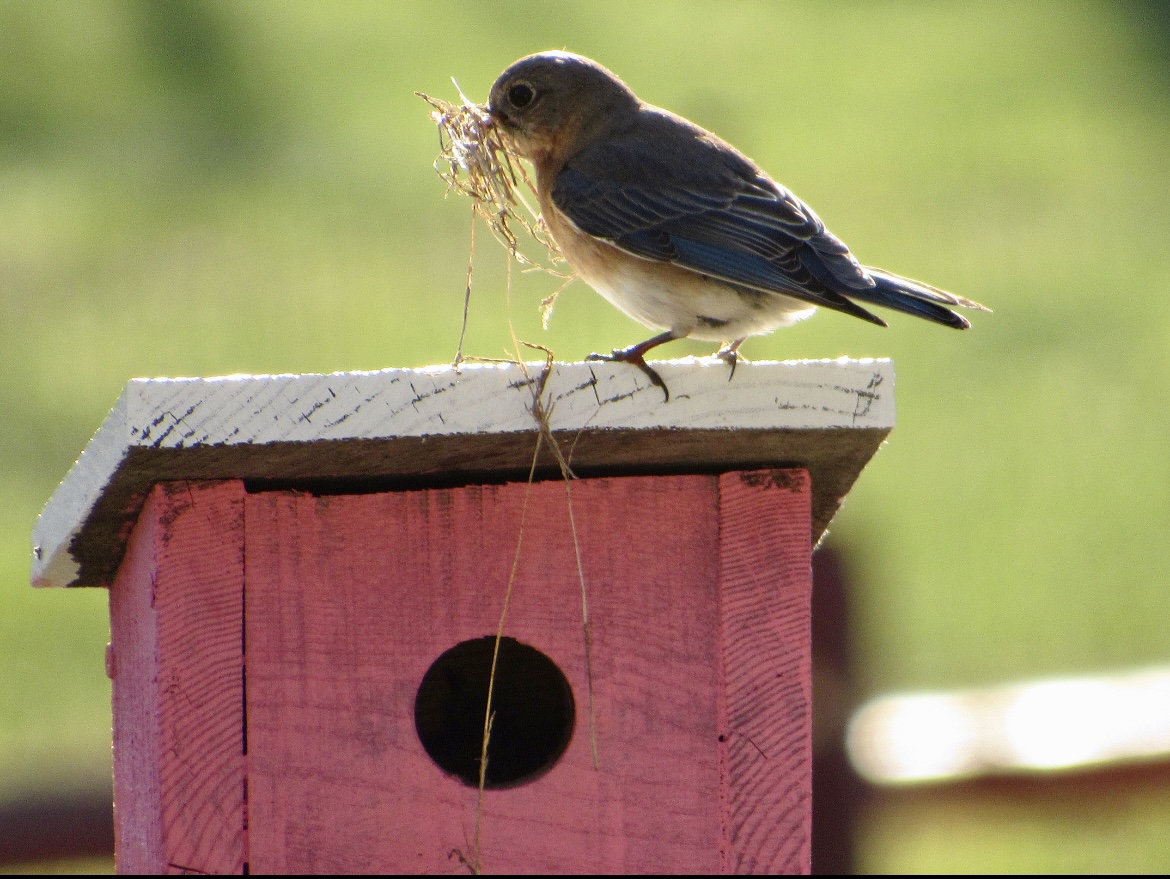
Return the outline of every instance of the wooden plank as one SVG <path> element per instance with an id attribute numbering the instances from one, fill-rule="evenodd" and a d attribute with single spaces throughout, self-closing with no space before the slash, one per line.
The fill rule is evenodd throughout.
<path id="1" fill-rule="evenodd" d="M 153 490 L 131 540 L 132 553 L 110 591 L 111 616 L 117 860 L 121 872 L 241 872 L 244 864 L 243 615 L 243 484 L 231 482 L 216 484 L 163 484 Z"/>
<path id="2" fill-rule="evenodd" d="M 252 494 L 246 500 L 250 869 L 256 872 L 446 872 L 461 869 L 454 851 L 471 858 L 477 791 L 442 773 L 421 748 L 412 720 L 416 688 L 433 659 L 458 642 L 494 633 L 519 534 L 527 487 L 511 484 L 323 498 L 288 492 Z M 564 485 L 551 481 L 530 487 L 524 540 L 505 633 L 544 652 L 565 673 L 576 697 L 577 726 L 566 752 L 551 771 L 525 786 L 486 793 L 482 818 L 482 867 L 491 872 L 711 872 L 720 868 L 720 787 L 717 739 L 718 554 L 717 481 L 711 475 L 585 480 L 573 484 L 572 496 L 591 615 L 593 688 L 600 770 L 592 768 L 580 593 Z M 767 743 L 772 740 L 734 709 L 735 724 Z"/>
<path id="3" fill-rule="evenodd" d="M 447 367 L 324 375 L 135 380 L 129 383 L 107 419 L 42 512 L 33 533 L 32 578 L 35 585 L 105 585 L 112 581 L 141 503 L 155 482 L 184 479 L 247 479 L 335 491 L 456 484 L 524 478 L 535 436 L 531 380 L 517 365 L 465 366 L 458 372 Z M 545 394 L 551 427 L 580 475 L 633 475 L 800 466 L 813 477 L 813 540 L 819 539 L 854 480 L 894 424 L 893 369 L 888 360 L 741 363 L 732 382 L 722 360 L 692 359 L 654 364 L 673 390 L 670 403 L 628 364 L 557 363 Z M 538 477 L 556 477 L 555 461 L 546 453 Z"/>
<path id="4" fill-rule="evenodd" d="M 115 842 L 118 869 L 124 873 L 161 873 L 166 867 L 162 827 L 160 688 L 157 666 L 158 646 L 158 620 L 154 611 L 152 582 L 156 569 L 155 551 L 158 522 L 157 498 L 153 494 L 147 499 L 129 539 L 125 559 L 110 590 L 111 645 L 107 650 L 107 672 L 112 679 Z"/>
<path id="5" fill-rule="evenodd" d="M 721 665 L 725 703 L 721 710 L 721 800 L 727 804 L 723 871 L 739 873 L 808 873 L 811 869 L 812 754 L 811 749 L 811 551 L 806 525 L 809 515 L 811 489 L 807 473 L 797 470 L 723 474 L 719 479 L 719 577 Z"/>

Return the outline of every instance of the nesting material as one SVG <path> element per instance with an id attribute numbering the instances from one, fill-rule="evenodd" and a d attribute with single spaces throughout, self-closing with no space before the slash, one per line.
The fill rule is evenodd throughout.
<path id="1" fill-rule="evenodd" d="M 495 236 L 522 265 L 538 268 L 563 276 L 567 274 L 556 269 L 564 260 L 536 210 L 525 196 L 524 188 L 535 197 L 536 188 L 519 156 L 510 149 L 505 136 L 494 124 L 486 107 L 470 102 L 460 90 L 461 104 L 456 105 L 420 92 L 416 93 L 432 107 L 431 117 L 439 128 L 440 154 L 435 163 L 435 168 L 450 190 L 471 198 L 476 212 L 484 219 Z M 528 256 L 520 251 L 516 229 L 522 229 L 546 250 L 546 259 L 540 260 Z"/>

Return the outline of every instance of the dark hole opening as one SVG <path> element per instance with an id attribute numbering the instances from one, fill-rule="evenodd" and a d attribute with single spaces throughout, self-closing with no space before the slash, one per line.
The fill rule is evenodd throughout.
<path id="1" fill-rule="evenodd" d="M 494 718 L 489 739 L 485 788 L 506 788 L 532 781 L 551 768 L 567 748 L 575 724 L 575 705 L 569 682 L 553 661 L 536 649 L 507 637 L 501 639 L 493 696 Z M 415 706 L 415 727 L 424 749 L 440 768 L 471 786 L 478 786 L 485 710 L 495 637 L 489 636 L 462 642 L 443 653 L 428 669 L 418 689 Z"/>

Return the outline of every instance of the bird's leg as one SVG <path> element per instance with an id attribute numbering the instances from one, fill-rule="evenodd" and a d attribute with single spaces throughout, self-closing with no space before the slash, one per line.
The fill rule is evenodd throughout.
<path id="1" fill-rule="evenodd" d="M 656 371 L 645 362 L 644 355 L 653 348 L 681 337 L 671 331 L 666 331 L 650 339 L 626 348 L 615 349 L 608 355 L 594 353 L 586 357 L 586 361 L 598 361 L 625 362 L 636 366 L 644 372 L 653 384 L 661 388 L 665 396 L 665 401 L 669 402 L 669 391 L 665 383 Z"/>
<path id="2" fill-rule="evenodd" d="M 737 364 L 742 357 L 738 354 L 738 349 L 747 338 L 743 337 L 733 342 L 726 343 L 716 352 L 716 356 L 723 360 L 730 365 L 730 373 L 728 381 L 730 382 L 734 375 Z"/>

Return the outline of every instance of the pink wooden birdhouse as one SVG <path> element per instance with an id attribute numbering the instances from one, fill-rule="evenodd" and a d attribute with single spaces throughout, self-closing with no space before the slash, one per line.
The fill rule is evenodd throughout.
<path id="1" fill-rule="evenodd" d="M 117 858 L 119 871 L 278 872 L 799 872 L 810 867 L 810 554 L 856 477 L 893 425 L 893 372 L 886 360 L 740 364 L 731 383 L 722 362 L 659 363 L 671 400 L 623 364 L 556 364 L 541 399 L 544 430 L 533 415 L 537 368 L 508 365 L 316 375 L 132 381 L 41 515 L 34 536 L 34 583 L 110 588 Z M 490 730 L 483 750 L 488 680 L 492 681 Z"/>

